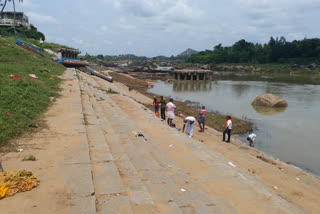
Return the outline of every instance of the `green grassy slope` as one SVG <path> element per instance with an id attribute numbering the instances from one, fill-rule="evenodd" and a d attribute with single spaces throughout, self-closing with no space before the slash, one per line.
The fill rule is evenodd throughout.
<path id="1" fill-rule="evenodd" d="M 2 38 L 0 40 L 0 148 L 7 144 L 8 140 L 20 135 L 24 131 L 28 130 L 35 120 L 39 119 L 51 103 L 50 97 L 57 97 L 59 90 L 59 84 L 61 81 L 57 76 L 62 74 L 65 69 L 62 65 L 55 63 L 48 54 L 43 57 L 32 52 L 26 50 L 16 45 L 13 37 Z M 18 75 L 23 77 L 19 79 L 12 79 L 9 75 Z M 35 74 L 40 78 L 34 79 L 28 76 L 28 74 Z M 41 73 L 40 69 L 48 69 L 50 73 L 45 72 Z M 52 76 L 54 80 L 49 79 Z"/>

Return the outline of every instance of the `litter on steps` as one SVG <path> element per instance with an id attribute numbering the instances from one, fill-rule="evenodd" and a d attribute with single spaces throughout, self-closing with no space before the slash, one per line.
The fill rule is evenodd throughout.
<path id="1" fill-rule="evenodd" d="M 0 185 L 0 199 L 4 198 L 8 191 L 8 187 Z"/>
<path id="2" fill-rule="evenodd" d="M 228 162 L 229 165 L 233 167 L 235 167 L 237 166 L 232 163 L 232 162 Z"/>
<path id="3" fill-rule="evenodd" d="M 141 132 L 133 131 L 131 132 L 137 137 L 143 137 L 146 142 L 148 141 L 145 137 Z"/>
<path id="4" fill-rule="evenodd" d="M 0 188 L 4 187 L 8 188 L 6 192 L 4 188 L 0 189 L 1 191 L 1 195 L 5 192 L 5 193 L 3 197 L 9 197 L 15 195 L 16 193 L 29 191 L 36 187 L 40 185 L 40 180 L 34 176 L 32 172 L 30 172 L 23 170 L 24 171 L 10 170 L 12 171 L 7 171 L 0 173 Z"/>

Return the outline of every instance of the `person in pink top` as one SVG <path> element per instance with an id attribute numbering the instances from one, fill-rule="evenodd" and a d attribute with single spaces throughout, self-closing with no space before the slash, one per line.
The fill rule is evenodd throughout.
<path id="1" fill-rule="evenodd" d="M 172 126 L 172 121 L 175 117 L 175 109 L 176 107 L 173 103 L 173 99 L 170 99 L 169 103 L 166 104 L 167 112 L 167 122 L 170 127 Z"/>
<path id="2" fill-rule="evenodd" d="M 205 106 L 202 106 L 202 108 L 200 112 L 198 121 L 200 129 L 200 132 L 204 132 L 205 128 L 205 116 L 207 112 L 207 109 L 206 111 Z"/>

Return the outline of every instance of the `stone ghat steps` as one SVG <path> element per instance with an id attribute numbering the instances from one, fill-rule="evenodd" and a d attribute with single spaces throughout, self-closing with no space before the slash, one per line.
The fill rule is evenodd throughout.
<path id="1" fill-rule="evenodd" d="M 99 89 L 97 85 L 84 75 L 80 76 L 86 81 L 81 81 L 82 96 L 87 127 L 92 163 L 93 178 L 97 200 L 97 209 L 98 213 L 168 213 L 176 214 L 183 213 L 225 213 L 217 206 L 213 206 L 219 202 L 213 200 L 197 187 L 183 172 L 179 171 L 174 162 L 172 161 L 158 148 L 149 141 L 145 141 L 144 138 L 137 138 L 131 132 L 137 128 L 133 121 L 128 120 L 128 116 L 112 100 L 109 96 Z M 184 188 L 189 191 L 183 192 Z M 154 154 L 158 154 L 155 158 Z"/>
<path id="2" fill-rule="evenodd" d="M 151 116 L 151 112 L 145 111 L 144 107 L 125 95 L 125 90 L 119 89 L 123 94 L 115 95 L 108 95 L 105 91 L 113 85 L 80 72 L 81 85 L 85 107 L 90 110 L 86 116 L 88 120 L 88 129 L 100 130 L 97 138 L 108 145 L 108 149 L 99 153 L 99 149 L 93 150 L 91 154 L 93 161 L 95 152 L 103 159 L 107 156 L 111 156 L 108 160 L 101 160 L 112 162 L 117 184 L 122 182 L 122 187 L 112 193 L 105 194 L 104 192 L 97 196 L 98 203 L 97 207 L 98 213 L 205 213 L 304 213 L 295 204 L 287 201 L 276 193 L 277 192 L 260 181 L 243 169 L 233 166 L 219 153 L 163 124 L 158 119 Z M 141 137 L 135 137 L 131 131 L 141 131 L 149 141 Z M 125 211 L 120 211 L 112 204 L 121 204 Z M 174 144 L 174 149 L 168 149 L 169 144 Z M 94 178 L 95 188 L 99 186 Z M 92 175 L 95 179 L 95 169 Z"/>

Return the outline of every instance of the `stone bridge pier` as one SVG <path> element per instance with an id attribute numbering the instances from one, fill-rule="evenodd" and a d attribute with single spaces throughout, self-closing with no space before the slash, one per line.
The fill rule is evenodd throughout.
<path id="1" fill-rule="evenodd" d="M 173 73 L 174 79 L 179 81 L 180 80 L 197 80 L 195 81 L 202 80 L 207 80 L 212 81 L 213 75 L 213 71 L 207 70 L 174 70 Z"/>

